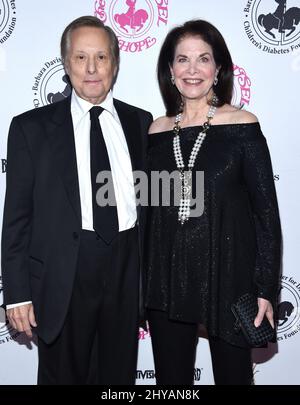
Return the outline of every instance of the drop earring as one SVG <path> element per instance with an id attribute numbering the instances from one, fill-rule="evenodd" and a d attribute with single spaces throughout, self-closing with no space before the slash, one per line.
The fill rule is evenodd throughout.
<path id="1" fill-rule="evenodd" d="M 218 77 L 219 69 L 216 69 L 214 81 L 213 83 L 215 87 L 218 83 L 218 79 L 219 81 Z"/>
<path id="2" fill-rule="evenodd" d="M 171 81 L 174 86 L 175 84 L 175 79 L 174 75 L 171 75 Z"/>

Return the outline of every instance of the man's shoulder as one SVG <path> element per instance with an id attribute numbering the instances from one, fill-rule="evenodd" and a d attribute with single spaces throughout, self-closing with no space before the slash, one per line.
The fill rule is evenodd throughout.
<path id="1" fill-rule="evenodd" d="M 66 99 L 50 104 L 29 110 L 26 111 L 16 116 L 15 118 L 19 121 L 35 120 L 35 119 L 39 120 L 42 119 L 42 120 L 46 119 L 55 113 L 58 109 L 63 108 L 68 106 L 70 102 L 70 100 L 66 98 Z"/>
<path id="2" fill-rule="evenodd" d="M 139 107 L 126 103 L 125 102 L 118 99 L 114 98 L 114 104 L 116 108 L 119 108 L 128 111 L 129 113 L 132 112 L 136 112 L 147 115 L 152 116 L 150 112 L 143 109 Z"/>

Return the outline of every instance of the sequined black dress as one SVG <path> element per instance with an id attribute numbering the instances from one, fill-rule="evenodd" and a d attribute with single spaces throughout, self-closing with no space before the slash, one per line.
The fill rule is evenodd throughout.
<path id="1" fill-rule="evenodd" d="M 263 298 L 276 302 L 279 278 L 281 242 L 280 222 L 270 157 L 267 145 L 258 123 L 249 124 L 232 124 L 211 126 L 201 147 L 194 166 L 194 171 L 204 171 L 204 212 L 200 217 L 192 218 L 182 226 L 178 221 L 178 208 L 171 199 L 171 206 L 156 206 L 149 208 L 146 242 L 146 286 L 145 303 L 147 308 L 157 309 L 167 311 L 170 319 L 200 323 L 205 325 L 210 335 L 219 337 L 230 343 L 240 346 L 247 346 L 241 333 L 237 334 L 234 330 L 234 318 L 231 311 L 231 304 L 245 292 L 252 292 Z M 149 171 L 172 171 L 177 170 L 173 152 L 173 131 L 168 131 L 149 135 Z M 186 166 L 196 138 L 202 127 L 187 127 L 181 130 L 180 139 L 183 157 Z"/>

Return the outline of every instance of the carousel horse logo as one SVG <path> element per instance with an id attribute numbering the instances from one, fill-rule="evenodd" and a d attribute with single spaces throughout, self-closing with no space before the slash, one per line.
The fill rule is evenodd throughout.
<path id="1" fill-rule="evenodd" d="M 295 30 L 300 21 L 300 7 L 291 7 L 287 9 L 286 6 L 287 0 L 275 0 L 278 5 L 276 9 L 273 13 L 264 14 L 260 14 L 258 18 L 259 23 L 265 30 L 265 32 L 275 39 L 275 34 L 271 32 L 273 29 L 279 31 L 277 32 L 281 34 L 285 34 L 288 38 Z"/>
<path id="2" fill-rule="evenodd" d="M 291 316 L 294 311 L 294 306 L 291 302 L 287 301 L 282 301 L 278 306 L 278 327 L 282 327 L 286 322 L 288 322 Z"/>
<path id="3" fill-rule="evenodd" d="M 114 17 L 115 20 L 122 30 L 123 29 L 127 34 L 129 32 L 128 29 L 131 29 L 132 31 L 139 32 L 143 27 L 145 23 L 149 17 L 147 12 L 145 9 L 141 9 L 135 10 L 137 0 L 126 0 L 126 5 L 129 7 L 126 13 L 119 14 L 115 14 Z M 126 25 L 128 28 L 127 30 Z"/>
<path id="4" fill-rule="evenodd" d="M 244 26 L 245 31 L 250 41 L 259 49 L 267 53 L 280 54 L 286 54 L 300 48 L 300 4 L 299 0 L 248 0 L 244 11 L 245 15 Z"/>
<path id="5" fill-rule="evenodd" d="M 36 108 L 44 105 L 51 104 L 64 99 L 70 95 L 72 88 L 68 77 L 65 73 L 64 68 L 59 57 L 56 57 L 55 59 L 45 62 L 41 69 L 34 78 L 34 83 L 32 87 L 34 97 L 33 99 L 33 103 Z"/>
<path id="6" fill-rule="evenodd" d="M 98 17 L 103 23 L 110 25 L 118 37 L 120 50 L 133 53 L 143 51 L 151 47 L 156 44 L 158 35 L 163 34 L 162 29 L 167 27 L 168 17 L 168 0 L 96 0 L 94 3 L 94 15 Z"/>
<path id="7" fill-rule="evenodd" d="M 64 89 L 55 93 L 53 93 L 51 92 L 47 94 L 47 100 L 49 104 L 56 103 L 54 102 L 60 101 L 68 97 L 71 93 L 71 85 L 67 74 L 63 75 L 61 79 L 65 84 Z"/>
<path id="8" fill-rule="evenodd" d="M 281 275 L 281 288 L 279 294 L 279 303 L 277 309 L 277 335 L 279 341 L 286 340 L 299 333 L 300 327 L 300 284 L 292 277 Z"/>

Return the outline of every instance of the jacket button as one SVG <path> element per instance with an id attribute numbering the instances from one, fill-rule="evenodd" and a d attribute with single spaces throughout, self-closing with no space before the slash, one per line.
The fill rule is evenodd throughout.
<path id="1" fill-rule="evenodd" d="M 76 232 L 73 232 L 73 238 L 74 240 L 78 240 L 79 236 L 80 235 Z"/>

